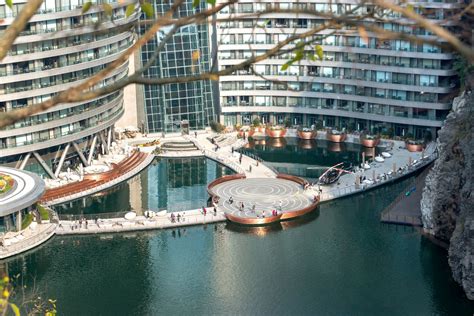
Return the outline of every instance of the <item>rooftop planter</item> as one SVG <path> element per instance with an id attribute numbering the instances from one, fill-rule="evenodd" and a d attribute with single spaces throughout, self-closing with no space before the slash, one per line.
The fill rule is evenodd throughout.
<path id="1" fill-rule="evenodd" d="M 411 140 L 409 139 L 405 141 L 405 144 L 408 151 L 413 152 L 419 152 L 423 151 L 424 145 L 423 141 L 415 140 Z"/>
<path id="2" fill-rule="evenodd" d="M 255 133 L 265 133 L 265 127 L 263 126 L 256 126 L 252 127 L 252 129 L 254 132 Z"/>
<path id="3" fill-rule="evenodd" d="M 334 129 L 328 129 L 326 133 L 326 139 L 332 142 L 339 143 L 344 142 L 347 136 L 348 135 L 344 132 Z"/>
<path id="4" fill-rule="evenodd" d="M 243 126 L 245 127 L 240 128 L 238 132 L 238 135 L 241 137 L 245 136 L 244 135 L 244 133 L 246 137 L 252 137 L 255 132 L 255 130 L 247 126 Z"/>
<path id="5" fill-rule="evenodd" d="M 317 131 L 309 128 L 308 128 L 297 129 L 299 130 L 297 132 L 298 138 L 306 140 L 314 139 L 317 135 Z"/>
<path id="6" fill-rule="evenodd" d="M 286 134 L 286 128 L 279 126 L 270 126 L 272 127 L 267 127 L 266 132 L 267 135 L 272 138 L 277 138 L 284 137 Z"/>
<path id="7" fill-rule="evenodd" d="M 372 147 L 376 147 L 379 143 L 380 141 L 380 137 L 376 135 L 362 133 L 360 136 L 360 142 L 362 146 L 372 148 Z"/>

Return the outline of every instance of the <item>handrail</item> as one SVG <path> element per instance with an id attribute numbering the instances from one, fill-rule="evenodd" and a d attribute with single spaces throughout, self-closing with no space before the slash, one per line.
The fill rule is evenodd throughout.
<path id="1" fill-rule="evenodd" d="M 51 226 L 37 234 L 33 236 L 23 239 L 25 240 L 18 241 L 12 244 L 7 246 L 3 245 L 0 249 L 0 255 L 10 254 L 12 255 L 19 251 L 23 251 L 28 248 L 44 240 L 50 236 L 56 229 L 57 224 L 51 224 Z"/>

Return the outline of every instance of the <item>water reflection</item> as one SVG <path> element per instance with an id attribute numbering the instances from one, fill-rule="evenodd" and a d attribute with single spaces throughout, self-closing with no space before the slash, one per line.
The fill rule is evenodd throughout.
<path id="1" fill-rule="evenodd" d="M 213 161 L 202 158 L 188 158 L 184 159 L 160 159 L 132 179 L 99 194 L 71 202 L 56 206 L 56 210 L 61 214 L 89 214 L 112 213 L 121 214 L 133 210 L 140 214 L 146 210 L 159 210 L 166 209 L 170 211 L 180 211 L 198 208 L 207 204 L 208 196 L 206 189 L 208 183 L 223 175 L 232 174 L 231 170 Z"/>

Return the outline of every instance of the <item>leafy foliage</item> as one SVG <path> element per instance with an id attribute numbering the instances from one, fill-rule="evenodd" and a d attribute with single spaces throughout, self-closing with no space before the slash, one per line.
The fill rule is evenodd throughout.
<path id="1" fill-rule="evenodd" d="M 21 226 L 22 231 L 23 230 L 27 228 L 32 222 L 33 220 L 33 214 L 29 213 L 23 218 Z"/>
<path id="2" fill-rule="evenodd" d="M 13 0 L 5 0 L 6 5 L 11 9 L 13 9 Z"/>
<path id="3" fill-rule="evenodd" d="M 220 133 L 224 131 L 225 130 L 225 126 L 222 124 L 218 122 L 212 121 L 211 120 L 210 125 L 211 129 L 215 132 Z"/>
<path id="4" fill-rule="evenodd" d="M 147 18 L 152 18 L 154 15 L 154 10 L 152 5 L 148 2 L 142 2 L 140 5 L 141 9 L 145 14 Z"/>
<path id="5" fill-rule="evenodd" d="M 130 4 L 128 5 L 127 5 L 126 9 L 126 13 L 125 13 L 127 18 L 133 14 L 135 10 L 135 4 Z"/>
<path id="6" fill-rule="evenodd" d="M 261 125 L 261 122 L 259 118 L 258 117 L 256 118 L 252 121 L 252 125 L 255 127 L 257 127 Z"/>
<path id="7" fill-rule="evenodd" d="M 82 9 L 82 14 L 83 14 L 89 11 L 92 5 L 92 2 L 89 1 L 89 2 L 84 3 Z"/>
<path id="8" fill-rule="evenodd" d="M 300 61 L 305 58 L 306 58 L 312 61 L 322 60 L 324 56 L 323 48 L 319 45 L 315 45 L 314 48 L 307 50 L 306 47 L 307 46 L 305 42 L 298 42 L 296 45 L 292 58 L 282 65 L 281 69 L 282 71 L 286 71 L 292 64 Z"/>

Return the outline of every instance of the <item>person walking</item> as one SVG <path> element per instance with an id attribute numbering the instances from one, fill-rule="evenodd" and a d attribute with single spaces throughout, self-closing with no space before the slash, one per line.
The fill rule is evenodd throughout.
<path id="1" fill-rule="evenodd" d="M 251 174 L 252 170 L 252 165 L 249 165 L 249 171 Z"/>

